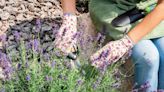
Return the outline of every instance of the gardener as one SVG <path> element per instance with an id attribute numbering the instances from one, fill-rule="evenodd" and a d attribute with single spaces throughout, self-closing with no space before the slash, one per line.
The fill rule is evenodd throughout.
<path id="1" fill-rule="evenodd" d="M 164 89 L 164 36 L 164 21 L 163 23 L 164 15 L 164 0 L 158 0 L 157 6 L 155 7 L 153 11 L 148 14 L 144 18 L 141 22 L 137 22 L 121 27 L 114 27 L 111 22 L 115 18 L 119 15 L 135 7 L 137 3 L 139 3 L 141 0 L 91 0 L 90 3 L 90 13 L 93 21 L 98 30 L 106 29 L 108 33 L 107 35 L 116 40 L 117 41 L 112 41 L 108 43 L 102 48 L 94 54 L 91 57 L 92 65 L 100 69 L 101 69 L 110 64 L 117 61 L 126 54 L 132 49 L 132 56 L 131 56 L 135 65 L 135 76 L 136 88 L 138 88 L 142 85 L 146 83 L 150 85 L 146 90 L 146 92 L 150 92 L 155 91 L 159 89 Z M 64 13 L 63 18 L 63 24 L 57 36 L 58 36 L 55 42 L 55 46 L 63 51 L 67 53 L 71 52 L 76 43 L 76 39 L 72 37 L 76 34 L 77 31 L 76 26 L 77 25 L 77 21 L 75 13 L 75 0 L 61 0 Z M 142 1 L 146 2 L 147 1 L 143 0 Z M 127 32 L 125 30 L 126 28 Z"/>

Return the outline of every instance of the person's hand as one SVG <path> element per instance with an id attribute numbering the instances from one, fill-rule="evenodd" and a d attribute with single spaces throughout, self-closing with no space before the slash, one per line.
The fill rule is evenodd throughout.
<path id="1" fill-rule="evenodd" d="M 108 65 L 117 61 L 122 57 L 128 53 L 131 49 L 133 47 L 133 43 L 130 38 L 127 35 L 122 38 L 122 39 L 115 41 L 110 42 L 94 54 L 90 57 L 91 62 L 92 66 L 95 66 L 96 68 L 103 69 Z"/>
<path id="2" fill-rule="evenodd" d="M 61 50 L 62 52 L 68 54 L 68 53 L 75 52 L 76 50 L 76 40 L 77 38 L 75 37 L 77 32 L 77 19 L 76 15 L 70 14 L 64 14 L 63 19 L 63 23 L 61 27 L 57 33 L 55 39 L 56 37 L 55 42 L 55 46 L 56 48 Z"/>

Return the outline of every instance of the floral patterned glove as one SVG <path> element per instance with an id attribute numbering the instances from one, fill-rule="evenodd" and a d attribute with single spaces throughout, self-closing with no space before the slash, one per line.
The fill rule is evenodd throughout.
<path id="1" fill-rule="evenodd" d="M 55 47 L 61 50 L 62 52 L 67 54 L 75 51 L 76 38 L 75 36 L 77 32 L 77 19 L 76 15 L 70 14 L 64 14 L 63 19 L 63 23 L 59 31 L 57 32 L 55 42 Z"/>
<path id="2" fill-rule="evenodd" d="M 122 39 L 115 41 L 110 42 L 94 54 L 91 56 L 90 61 L 91 59 L 91 64 L 97 68 L 102 69 L 106 68 L 106 66 L 114 62 L 118 61 L 118 60 L 129 52 L 133 46 L 133 43 L 130 38 L 127 35 L 122 38 Z"/>

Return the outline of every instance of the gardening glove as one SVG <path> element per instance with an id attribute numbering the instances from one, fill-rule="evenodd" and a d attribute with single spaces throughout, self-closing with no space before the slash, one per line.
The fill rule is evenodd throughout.
<path id="1" fill-rule="evenodd" d="M 96 68 L 103 69 L 107 67 L 107 65 L 108 65 L 117 61 L 122 57 L 128 53 L 134 45 L 130 38 L 126 35 L 121 39 L 116 41 L 112 41 L 110 42 L 94 54 L 92 55 L 90 59 L 91 61 L 92 66 L 95 66 Z"/>
<path id="2" fill-rule="evenodd" d="M 65 54 L 70 54 L 68 53 L 76 52 L 77 48 L 76 46 L 76 42 L 77 38 L 76 39 L 77 29 L 77 19 L 76 15 L 70 14 L 64 14 L 63 19 L 63 23 L 61 27 L 57 33 L 56 36 L 55 43 L 55 47 Z"/>

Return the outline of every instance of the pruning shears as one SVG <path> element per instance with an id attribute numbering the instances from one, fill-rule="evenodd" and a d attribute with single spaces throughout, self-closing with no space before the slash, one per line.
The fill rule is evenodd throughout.
<path id="1" fill-rule="evenodd" d="M 79 53 L 79 50 L 77 46 L 75 50 L 76 51 L 69 53 L 68 52 L 67 58 L 71 60 L 72 62 L 73 60 L 74 65 L 78 68 L 82 67 L 81 66 L 81 64 L 78 57 Z"/>

